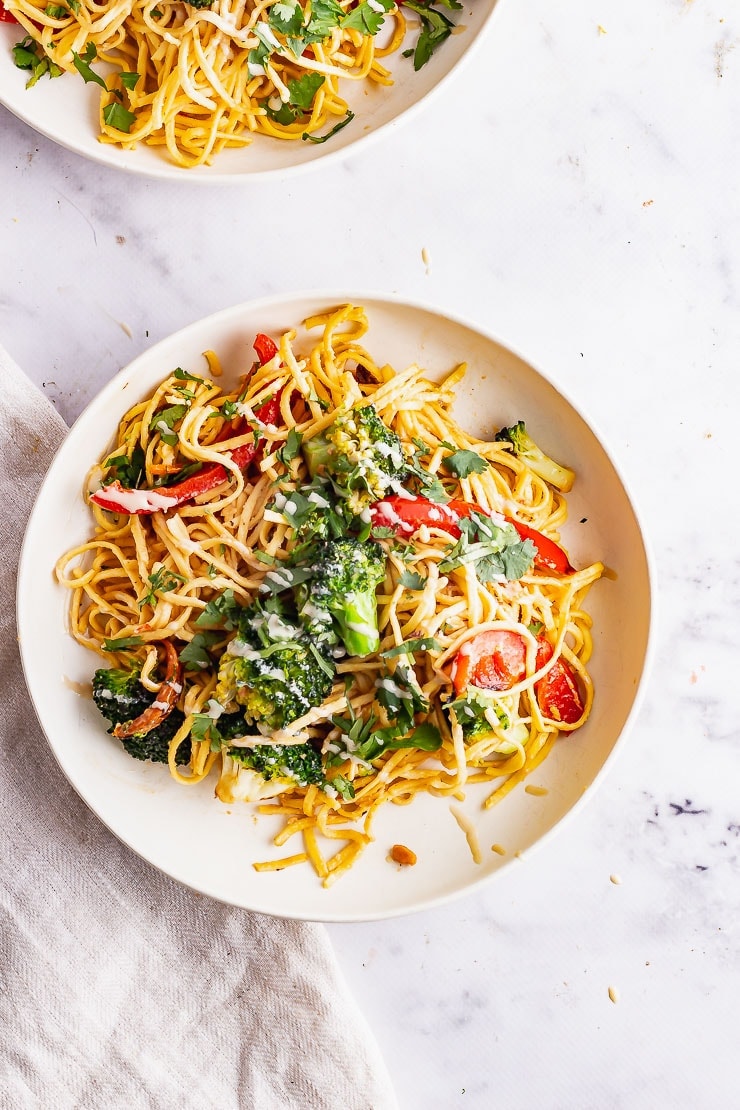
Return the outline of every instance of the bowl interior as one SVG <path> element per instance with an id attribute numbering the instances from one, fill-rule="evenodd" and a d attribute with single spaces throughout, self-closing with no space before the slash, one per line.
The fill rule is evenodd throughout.
<path id="1" fill-rule="evenodd" d="M 24 669 L 35 708 L 60 766 L 81 796 L 118 837 L 163 871 L 202 892 L 234 904 L 289 917 L 342 921 L 372 919 L 410 911 L 454 896 L 505 870 L 514 858 L 548 835 L 578 803 L 603 770 L 634 709 L 648 648 L 651 602 L 649 565 L 638 520 L 625 487 L 606 449 L 574 406 L 541 374 L 498 342 L 465 323 L 418 305 L 346 295 L 282 297 L 235 307 L 199 322 L 150 349 L 115 377 L 79 418 L 60 450 L 43 485 L 27 528 L 19 575 L 18 618 Z M 204 373 L 203 350 L 217 350 L 228 377 L 252 363 L 251 342 L 257 330 L 275 334 L 294 326 L 312 312 L 349 299 L 367 306 L 371 329 L 363 342 L 376 358 L 400 369 L 416 360 L 438 377 L 464 359 L 469 365 L 456 410 L 463 426 L 485 435 L 522 417 L 545 450 L 575 468 L 577 476 L 563 539 L 576 566 L 601 558 L 613 573 L 591 588 L 587 607 L 594 620 L 594 651 L 590 668 L 597 691 L 592 716 L 585 727 L 559 743 L 531 780 L 548 792 L 534 797 L 518 787 L 498 806 L 483 812 L 481 790 L 470 788 L 463 808 L 478 829 L 484 863 L 476 865 L 445 800 L 421 796 L 410 806 L 381 809 L 374 825 L 376 840 L 351 871 L 327 891 L 307 866 L 258 875 L 251 862 L 285 853 L 270 844 L 277 825 L 267 818 L 255 819 L 249 806 L 225 806 L 214 799 L 212 781 L 190 790 L 176 785 L 165 768 L 132 761 L 104 731 L 93 703 L 75 690 L 90 680 L 96 657 L 78 646 L 67 633 L 67 592 L 56 584 L 52 571 L 57 557 L 90 534 L 91 520 L 80 491 L 87 467 L 106 450 L 118 418 L 136 399 L 146 395 L 175 365 Z M 418 855 L 418 865 L 401 871 L 385 859 L 394 842 L 408 844 Z M 494 842 L 505 847 L 505 857 L 490 851 Z M 228 852 L 213 852 L 214 844 L 228 844 Z"/>

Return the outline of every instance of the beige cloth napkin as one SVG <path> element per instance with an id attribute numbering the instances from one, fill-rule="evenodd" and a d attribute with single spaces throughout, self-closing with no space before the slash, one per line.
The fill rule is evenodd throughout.
<path id="1" fill-rule="evenodd" d="M 29 703 L 18 655 L 14 614 L 16 570 L 23 531 L 38 487 L 66 430 L 61 418 L 0 348 L 0 597 L 0 683 L 3 690 L 0 737 L 0 1106 L 19 1110 L 125 1110 L 233 1110 L 391 1110 L 397 1106 L 383 1061 L 370 1031 L 343 983 L 324 926 L 283 921 L 229 907 L 193 893 L 149 866 L 118 841 L 87 808 L 60 773 Z"/>

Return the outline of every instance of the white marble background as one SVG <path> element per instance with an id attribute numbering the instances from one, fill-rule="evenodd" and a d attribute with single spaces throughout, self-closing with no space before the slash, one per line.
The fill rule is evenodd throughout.
<path id="1" fill-rule="evenodd" d="M 386 923 L 330 927 L 338 957 L 384 1052 L 404 1109 L 730 1108 L 740 1105 L 736 1072 L 740 971 L 738 675 L 737 431 L 740 395 L 740 207 L 740 11 L 735 0 L 502 0 L 483 45 L 426 112 L 340 163 L 279 183 L 206 188 L 141 181 L 86 162 L 42 139 L 0 108 L 0 339 L 70 422 L 112 373 L 152 342 L 218 308 L 274 291 L 346 286 L 396 291 L 477 319 L 543 368 L 578 401 L 616 453 L 643 515 L 658 574 L 656 657 L 643 708 L 617 762 L 593 799 L 553 840 L 486 890 L 436 911 Z"/>

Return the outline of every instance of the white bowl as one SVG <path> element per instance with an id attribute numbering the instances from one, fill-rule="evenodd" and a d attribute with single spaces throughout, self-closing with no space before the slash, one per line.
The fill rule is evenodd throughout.
<path id="1" fill-rule="evenodd" d="M 19 118 L 53 141 L 98 163 L 150 177 L 191 182 L 224 183 L 284 174 L 344 155 L 402 118 L 407 119 L 441 86 L 477 44 L 499 0 L 465 0 L 463 9 L 452 14 L 457 25 L 464 29 L 450 36 L 417 73 L 410 59 L 402 58 L 400 51 L 383 62 L 393 75 L 392 87 L 372 87 L 366 82 L 342 82 L 341 90 L 356 119 L 326 143 L 275 140 L 257 135 L 248 148 L 225 150 L 214 159 L 214 165 L 186 169 L 172 163 L 161 149 L 141 144 L 129 152 L 98 141 L 98 91 L 94 84 L 86 84 L 75 72 L 52 80 L 45 77 L 29 90 L 25 86 L 29 73 L 14 67 L 11 48 L 26 32 L 14 24 L 0 23 L 0 102 Z"/>
<path id="2" fill-rule="evenodd" d="M 23 663 L 34 707 L 63 772 L 100 819 L 133 850 L 179 881 L 225 902 L 281 916 L 330 921 L 358 921 L 397 915 L 442 902 L 506 872 L 513 859 L 547 837 L 592 791 L 635 711 L 648 651 L 651 610 L 651 579 L 649 561 L 633 505 L 609 452 L 575 407 L 546 377 L 485 332 L 426 306 L 348 292 L 271 298 L 230 308 L 196 323 L 154 346 L 115 376 L 79 418 L 58 453 L 40 491 L 25 537 L 18 584 L 18 620 Z M 594 620 L 594 652 L 590 667 L 596 691 L 593 713 L 584 728 L 559 741 L 533 780 L 548 793 L 534 797 L 519 786 L 496 808 L 481 810 L 483 788 L 469 788 L 463 808 L 478 829 L 484 862 L 476 865 L 445 800 L 421 795 L 410 806 L 381 808 L 374 824 L 376 839 L 351 870 L 329 889 L 324 889 L 308 865 L 273 873 L 255 873 L 251 861 L 281 855 L 270 841 L 280 823 L 270 818 L 255 819 L 250 805 L 225 806 L 214 798 L 212 781 L 193 789 L 176 785 L 165 767 L 133 761 L 106 733 L 92 701 L 75 693 L 75 684 L 89 682 L 97 659 L 67 635 L 68 592 L 55 583 L 52 566 L 62 552 L 91 534 L 91 517 L 80 492 L 87 467 L 106 451 L 121 413 L 149 392 L 175 365 L 203 372 L 203 350 L 219 352 L 227 379 L 251 362 L 251 342 L 257 330 L 277 335 L 316 311 L 346 301 L 366 305 L 371 329 L 363 341 L 377 360 L 402 368 L 415 360 L 439 376 L 464 359 L 470 364 L 456 411 L 461 423 L 475 433 L 490 435 L 498 427 L 524 418 L 547 450 L 578 473 L 562 538 L 576 566 L 600 559 L 615 573 L 592 586 L 587 607 Z M 399 841 L 418 853 L 417 865 L 400 870 L 386 861 L 389 847 Z M 506 847 L 505 857 L 490 851 L 494 842 Z"/>

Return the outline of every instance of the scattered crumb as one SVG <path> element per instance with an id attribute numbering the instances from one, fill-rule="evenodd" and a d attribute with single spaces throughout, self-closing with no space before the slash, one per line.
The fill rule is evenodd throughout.
<path id="1" fill-rule="evenodd" d="M 611 874 L 610 877 L 610 882 L 615 885 L 621 885 L 622 881 L 621 877 L 617 874 Z"/>
<path id="2" fill-rule="evenodd" d="M 421 257 L 426 269 L 426 273 L 430 273 L 430 259 L 428 251 L 426 247 L 423 247 L 421 253 Z"/>
<path id="3" fill-rule="evenodd" d="M 532 785 L 526 785 L 524 789 L 526 793 L 536 796 L 543 796 L 548 794 L 548 789 L 540 786 Z"/>
<path id="4" fill-rule="evenodd" d="M 496 843 L 491 846 L 491 850 L 497 854 L 502 856 L 506 854 L 506 850 L 501 844 Z"/>
<path id="5" fill-rule="evenodd" d="M 123 245 L 126 241 L 125 236 L 119 234 L 115 236 L 115 240 L 118 245 Z"/>
<path id="6" fill-rule="evenodd" d="M 607 33 L 606 29 L 600 24 L 598 26 L 598 33 L 601 37 L 601 35 L 606 35 Z"/>
<path id="7" fill-rule="evenodd" d="M 130 338 L 132 338 L 132 331 L 130 327 L 124 322 L 118 321 L 118 324 L 122 331 Z"/>
<path id="8" fill-rule="evenodd" d="M 392 861 L 400 865 L 409 866 L 415 865 L 417 861 L 417 856 L 413 851 L 404 845 L 400 844 L 395 844 L 391 849 L 389 857 Z"/>
<path id="9" fill-rule="evenodd" d="M 609 986 L 608 991 L 608 996 L 611 1002 L 615 1004 L 619 1001 L 619 993 L 617 989 L 613 986 Z"/>
<path id="10" fill-rule="evenodd" d="M 653 199 L 649 199 L 643 202 L 642 203 L 642 207 L 646 208 L 653 205 L 654 201 Z"/>

